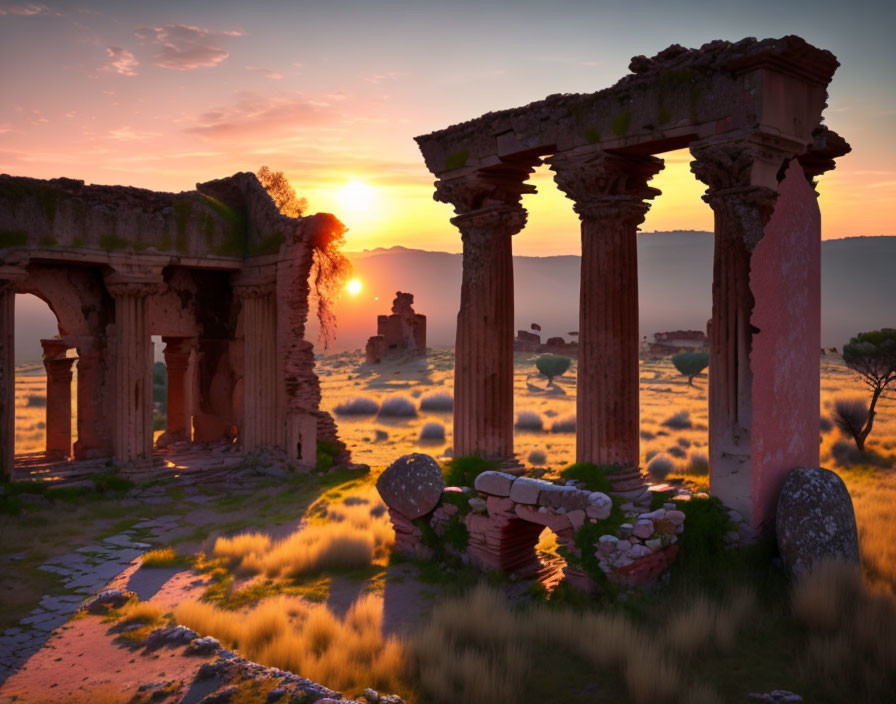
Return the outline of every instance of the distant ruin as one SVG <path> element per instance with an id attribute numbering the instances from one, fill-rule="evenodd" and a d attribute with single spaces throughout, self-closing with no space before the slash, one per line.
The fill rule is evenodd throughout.
<path id="1" fill-rule="evenodd" d="M 398 291 L 394 300 L 391 315 L 379 315 L 377 321 L 377 335 L 370 337 L 366 345 L 366 362 L 371 363 L 379 363 L 387 358 L 426 357 L 426 316 L 413 311 L 413 294 Z"/>
<path id="2" fill-rule="evenodd" d="M 709 342 L 707 335 L 703 332 L 698 330 L 678 330 L 654 333 L 652 342 L 644 341 L 645 351 L 651 355 L 664 356 L 672 355 L 677 353 L 704 350 L 708 348 Z"/>
<path id="3" fill-rule="evenodd" d="M 578 350 L 578 340 L 567 342 L 563 337 L 557 336 L 548 338 L 545 342 L 541 342 L 540 325 L 532 324 L 531 331 L 523 330 L 518 330 L 517 335 L 514 339 L 514 351 L 528 353 L 547 353 L 576 356 Z M 570 332 L 570 336 L 577 338 L 578 332 Z"/>
<path id="4" fill-rule="evenodd" d="M 152 401 L 153 335 L 162 336 L 168 379 L 166 443 L 231 443 L 241 454 L 261 448 L 277 448 L 299 463 L 315 466 L 318 442 L 341 448 L 341 460 L 348 459 L 330 414 L 320 410 L 321 391 L 315 374 L 312 343 L 304 339 L 313 251 L 345 228 L 334 215 L 320 214 L 295 219 L 283 216 L 252 173 L 243 173 L 197 185 L 197 190 L 174 194 L 125 187 L 97 186 L 63 178 L 48 181 L 0 175 L 0 478 L 39 470 L 50 475 L 84 462 L 111 460 L 130 473 L 146 473 L 172 466 L 153 444 Z M 59 338 L 42 341 L 47 375 L 47 455 L 15 458 L 14 361 L 14 294 L 31 293 L 45 301 L 58 318 Z M 72 445 L 70 401 L 73 357 L 67 355 L 71 348 L 77 353 L 77 442 Z"/>
<path id="5" fill-rule="evenodd" d="M 536 190 L 527 180 L 544 157 L 581 220 L 582 243 L 577 402 L 577 461 L 608 465 L 639 465 L 639 349 L 636 232 L 658 191 L 647 184 L 665 165 L 655 154 L 689 147 L 692 172 L 709 187 L 704 197 L 715 213 L 713 312 L 710 332 L 709 433 L 712 492 L 758 527 L 769 527 L 784 476 L 794 467 L 818 465 L 820 306 L 820 214 L 814 189 L 817 177 L 834 167 L 834 159 L 850 151 L 847 142 L 821 122 L 829 83 L 839 63 L 833 55 L 794 36 L 778 39 L 711 42 L 696 50 L 673 45 L 653 57 L 634 56 L 630 73 L 608 89 L 589 94 L 553 95 L 524 107 L 495 112 L 416 138 L 428 168 L 437 178 L 434 199 L 453 205 L 463 244 L 463 271 L 456 340 L 454 454 L 509 459 L 513 458 L 513 282 L 512 237 L 523 230 L 527 216 L 520 199 Z"/>

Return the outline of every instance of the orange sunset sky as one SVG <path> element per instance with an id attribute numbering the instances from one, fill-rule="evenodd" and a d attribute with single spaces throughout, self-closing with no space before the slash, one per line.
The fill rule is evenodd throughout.
<path id="1" fill-rule="evenodd" d="M 68 176 L 95 183 L 124 184 L 163 190 L 185 190 L 202 181 L 266 165 L 284 170 L 312 211 L 333 211 L 350 227 L 346 246 L 351 250 L 395 245 L 458 252 L 461 238 L 448 222 L 450 206 L 432 201 L 432 177 L 424 166 L 412 137 L 494 110 L 520 105 L 559 92 L 591 92 L 610 85 L 626 73 L 631 55 L 652 54 L 675 42 L 694 47 L 712 39 L 797 34 L 837 55 L 842 64 L 832 83 L 825 121 L 850 141 L 854 150 L 820 183 L 824 238 L 892 234 L 896 183 L 896 141 L 891 134 L 896 108 L 894 85 L 896 2 L 812 2 L 812 6 L 789 1 L 587 2 L 343 2 L 91 2 L 4 3 L 0 4 L 0 172 L 43 178 Z M 578 222 L 544 167 L 533 178 L 541 193 L 526 197 L 530 225 L 514 242 L 517 254 L 578 253 Z M 703 189 L 688 171 L 688 152 L 672 152 L 654 185 L 662 190 L 642 230 L 712 229 L 711 211 L 700 199 Z"/>

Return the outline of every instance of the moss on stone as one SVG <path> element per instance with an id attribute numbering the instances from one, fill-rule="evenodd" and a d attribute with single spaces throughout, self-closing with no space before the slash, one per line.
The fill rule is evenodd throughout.
<path id="1" fill-rule="evenodd" d="M 74 248 L 79 248 L 84 247 L 86 243 L 84 237 L 77 236 L 72 239 L 71 246 Z"/>
<path id="2" fill-rule="evenodd" d="M 0 232 L 0 249 L 5 248 L 23 246 L 27 243 L 27 231 L 23 229 L 2 229 Z"/>
<path id="3" fill-rule="evenodd" d="M 611 124 L 611 128 L 614 134 L 621 137 L 626 135 L 630 126 L 631 116 L 628 111 L 624 111 L 616 114 L 612 119 Z"/>
<path id="4" fill-rule="evenodd" d="M 51 234 L 46 234 L 40 237 L 39 242 L 41 246 L 47 247 L 56 246 L 57 242 L 56 238 Z"/>
<path id="5" fill-rule="evenodd" d="M 590 144 L 594 144 L 600 141 L 600 133 L 594 128 L 590 128 L 585 131 L 585 135 L 586 141 Z"/>
<path id="6" fill-rule="evenodd" d="M 247 251 L 248 229 L 248 223 L 246 215 L 243 211 L 233 208 L 212 197 L 201 194 L 204 204 L 226 224 L 221 241 L 216 244 L 210 243 L 209 247 L 212 252 L 221 256 L 236 257 L 244 257 Z"/>
<path id="7" fill-rule="evenodd" d="M 187 198 L 180 198 L 174 201 L 173 205 L 175 213 L 175 219 L 177 232 L 179 237 L 185 237 L 188 224 L 193 207 L 193 203 Z"/>
<path id="8" fill-rule="evenodd" d="M 467 163 L 469 156 L 469 151 L 465 149 L 458 150 L 446 156 L 445 165 L 446 170 L 452 170 L 464 167 Z"/>
<path id="9" fill-rule="evenodd" d="M 663 107 L 659 110 L 657 122 L 661 125 L 668 123 L 671 118 L 671 114 L 669 108 Z"/>
<path id="10" fill-rule="evenodd" d="M 51 228 L 55 220 L 58 206 L 59 194 L 55 188 L 41 185 L 35 188 L 35 193 L 39 207 Z"/>
<path id="11" fill-rule="evenodd" d="M 266 255 L 278 253 L 282 244 L 287 240 L 283 234 L 279 232 L 266 237 L 256 244 L 249 242 L 248 251 L 248 255 Z"/>
<path id="12" fill-rule="evenodd" d="M 125 239 L 113 233 L 107 233 L 99 237 L 99 244 L 101 248 L 107 251 L 118 251 L 126 249 L 130 246 L 130 243 Z"/>

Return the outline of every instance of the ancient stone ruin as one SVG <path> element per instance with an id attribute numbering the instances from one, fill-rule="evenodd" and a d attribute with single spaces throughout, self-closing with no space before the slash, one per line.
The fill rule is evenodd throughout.
<path id="1" fill-rule="evenodd" d="M 393 302 L 391 315 L 378 315 L 377 324 L 377 335 L 369 338 L 366 347 L 366 361 L 370 363 L 378 363 L 387 358 L 426 357 L 426 316 L 413 311 L 413 294 L 398 291 Z"/>
<path id="2" fill-rule="evenodd" d="M 55 460 L 63 460 L 73 472 L 80 463 L 108 464 L 109 457 L 129 472 L 145 472 L 174 466 L 153 445 L 152 402 L 153 335 L 161 336 L 168 377 L 168 413 L 164 444 L 173 447 L 218 443 L 236 456 L 263 448 L 278 448 L 291 460 L 314 466 L 319 442 L 342 448 L 333 419 L 319 408 L 321 391 L 314 369 L 313 344 L 304 339 L 313 251 L 344 227 L 333 215 L 321 214 L 295 219 L 283 216 L 251 172 L 196 185 L 198 190 L 174 194 L 124 187 L 90 186 L 72 179 L 37 180 L 0 175 L 0 478 L 40 469 L 51 474 L 63 470 Z M 42 341 L 47 372 L 47 455 L 14 458 L 14 294 L 32 293 L 46 302 L 58 319 L 59 337 Z M 73 362 L 77 359 L 77 440 L 72 447 L 70 400 Z"/>
<path id="3" fill-rule="evenodd" d="M 535 330 L 541 331 L 541 327 L 533 324 L 531 332 L 526 330 L 518 330 L 517 335 L 514 339 L 514 351 L 528 353 L 547 353 L 573 356 L 577 354 L 579 343 L 575 340 L 568 342 L 561 336 L 550 337 L 543 343 L 540 336 Z M 570 335 L 575 338 L 578 333 L 573 331 Z"/>
<path id="4" fill-rule="evenodd" d="M 545 156 L 559 186 L 573 202 L 582 224 L 582 256 L 577 393 L 577 461 L 637 467 L 639 461 L 637 229 L 658 191 L 647 184 L 664 166 L 656 154 L 687 147 L 693 156 L 692 172 L 709 187 L 704 197 L 715 213 L 713 312 L 710 328 L 709 427 L 712 492 L 758 527 L 773 523 L 776 498 L 788 470 L 819 463 L 818 429 L 820 318 L 820 217 L 814 183 L 850 146 L 821 122 L 827 87 L 839 63 L 833 55 L 792 35 L 779 39 L 710 42 L 697 50 L 673 45 L 652 58 L 634 57 L 630 74 L 611 87 L 592 94 L 554 95 L 527 106 L 493 113 L 416 138 L 428 168 L 437 176 L 435 198 L 454 206 L 463 244 L 463 273 L 456 343 L 454 434 L 456 456 L 476 454 L 507 459 L 513 457 L 513 272 L 511 240 L 527 223 L 521 197 L 536 190 L 526 181 Z"/>

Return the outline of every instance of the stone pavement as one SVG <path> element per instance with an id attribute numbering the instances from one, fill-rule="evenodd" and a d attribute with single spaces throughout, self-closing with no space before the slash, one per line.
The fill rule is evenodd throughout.
<path id="1" fill-rule="evenodd" d="M 103 588 L 149 548 L 150 544 L 142 541 L 142 535 L 155 542 L 171 532 L 180 520 L 179 516 L 167 516 L 138 523 L 130 529 L 69 553 L 54 557 L 38 568 L 61 576 L 61 588 L 67 593 L 59 595 L 45 595 L 38 606 L 15 627 L 9 628 L 0 633 L 0 685 L 16 670 L 44 645 L 52 631 L 66 622 L 84 600 Z M 135 537 L 135 531 L 140 531 L 141 541 Z"/>

